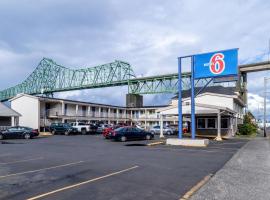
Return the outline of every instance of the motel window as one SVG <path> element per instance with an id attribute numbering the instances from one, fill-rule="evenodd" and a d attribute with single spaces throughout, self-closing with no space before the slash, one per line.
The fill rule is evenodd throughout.
<path id="1" fill-rule="evenodd" d="M 229 126 L 229 119 L 227 118 L 222 118 L 221 121 L 221 128 L 228 128 Z"/>
<path id="2" fill-rule="evenodd" d="M 213 128 L 216 128 L 216 120 L 213 118 L 208 118 L 207 121 L 207 128 L 211 128 L 209 129 Z"/>
<path id="3" fill-rule="evenodd" d="M 203 118 L 198 118 L 197 121 L 197 126 L 199 129 L 206 128 L 205 125 L 205 119 Z"/>

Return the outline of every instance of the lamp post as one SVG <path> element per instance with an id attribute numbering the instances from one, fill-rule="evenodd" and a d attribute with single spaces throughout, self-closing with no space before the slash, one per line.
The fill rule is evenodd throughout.
<path id="1" fill-rule="evenodd" d="M 266 102 L 267 92 L 268 94 L 267 89 L 267 82 L 270 78 L 264 77 L 264 137 L 266 137 L 267 136 L 266 131 L 266 111 L 267 113 L 266 109 L 267 111 L 266 106 Z"/>

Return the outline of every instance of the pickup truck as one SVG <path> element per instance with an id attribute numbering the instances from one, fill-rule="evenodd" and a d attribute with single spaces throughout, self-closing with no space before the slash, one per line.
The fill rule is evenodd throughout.
<path id="1" fill-rule="evenodd" d="M 71 123 L 71 125 L 72 127 L 77 129 L 78 131 L 79 132 L 84 135 L 88 133 L 95 133 L 97 131 L 97 127 L 96 126 L 91 124 L 92 125 L 88 125 L 82 122 L 75 122 Z"/>

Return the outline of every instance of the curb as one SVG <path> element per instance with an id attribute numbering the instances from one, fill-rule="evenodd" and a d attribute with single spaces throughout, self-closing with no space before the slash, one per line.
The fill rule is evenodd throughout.
<path id="1" fill-rule="evenodd" d="M 204 185 L 210 180 L 213 175 L 214 174 L 210 174 L 206 176 L 194 186 L 179 199 L 180 200 L 186 200 L 190 199 L 191 196 L 196 192 Z"/>
<path id="2" fill-rule="evenodd" d="M 38 137 L 43 137 L 52 136 L 52 134 L 48 132 L 41 132 Z"/>
<path id="3" fill-rule="evenodd" d="M 155 142 L 147 144 L 147 146 L 155 146 L 156 145 L 165 144 L 165 141 L 158 141 L 160 142 Z"/>

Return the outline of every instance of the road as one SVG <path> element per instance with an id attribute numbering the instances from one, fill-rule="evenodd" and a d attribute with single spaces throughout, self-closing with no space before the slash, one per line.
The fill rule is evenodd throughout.
<path id="1" fill-rule="evenodd" d="M 164 145 L 152 146 L 144 146 L 147 141 L 128 142 L 124 143 L 111 141 L 103 139 L 101 135 L 79 135 L 77 136 L 54 136 L 29 140 L 4 140 L 0 146 L 0 199 L 56 199 L 60 200 L 77 199 L 113 200 L 136 199 L 153 199 L 157 200 L 170 199 L 178 199 L 187 192 L 190 188 L 207 175 L 213 174 L 221 168 L 232 156 L 236 151 L 246 143 L 246 140 L 233 139 L 221 143 L 213 142 L 206 148 L 174 147 L 169 147 Z"/>

